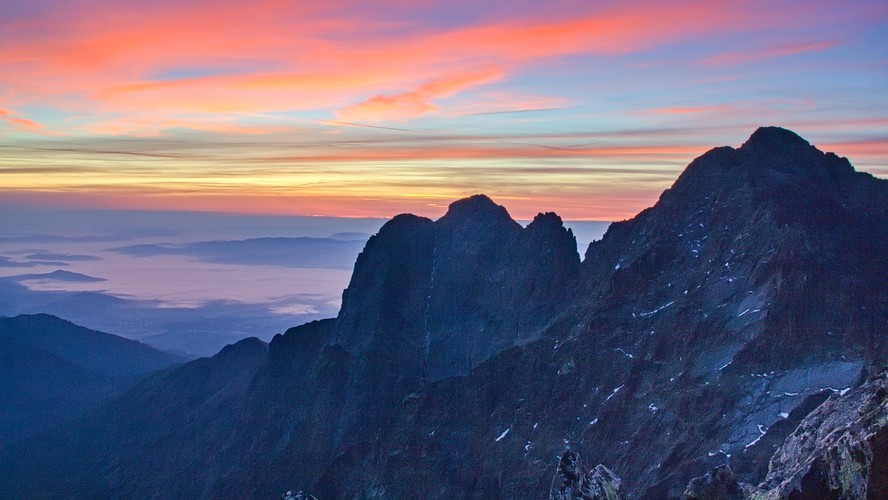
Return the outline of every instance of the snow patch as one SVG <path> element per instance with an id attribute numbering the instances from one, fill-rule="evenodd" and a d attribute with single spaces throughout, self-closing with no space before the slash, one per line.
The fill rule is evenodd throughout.
<path id="1" fill-rule="evenodd" d="M 498 442 L 500 441 L 510 432 L 510 428 L 508 428 L 494 440 L 496 441 L 494 442 Z"/>
<path id="2" fill-rule="evenodd" d="M 626 384 L 623 384 L 614 389 L 610 395 L 606 398 L 606 401 L 611 399 L 613 396 L 617 394 L 617 392 Z"/>
<path id="3" fill-rule="evenodd" d="M 767 431 L 762 424 L 757 424 L 758 431 L 760 432 L 760 435 L 755 439 L 751 442 L 747 444 L 744 448 L 748 448 L 755 445 L 756 443 L 760 441 L 762 437 L 764 437 Z"/>
<path id="4" fill-rule="evenodd" d="M 626 356 L 631 359 L 634 359 L 634 356 L 623 349 L 621 348 L 617 348 L 614 350 L 620 352 Z"/>
<path id="5" fill-rule="evenodd" d="M 676 301 L 671 301 L 651 311 L 639 313 L 640 318 L 641 317 L 645 317 L 650 316 L 657 313 L 666 308 L 674 304 L 675 302 Z"/>

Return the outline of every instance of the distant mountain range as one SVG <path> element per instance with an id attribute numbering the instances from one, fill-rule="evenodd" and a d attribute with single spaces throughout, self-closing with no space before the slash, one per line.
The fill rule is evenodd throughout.
<path id="1" fill-rule="evenodd" d="M 104 400 L 121 393 L 146 375 L 184 360 L 130 340 L 83 328 L 53 316 L 42 314 L 38 315 L 22 315 L 12 318 L 0 318 L 0 401 L 4 402 L 0 410 L 0 447 L 23 437 L 71 420 Z"/>
<path id="2" fill-rule="evenodd" d="M 356 233 L 345 233 L 329 238 L 295 237 L 269 237 L 227 241 L 208 241 L 180 245 L 160 244 L 144 244 L 108 249 L 114 251 L 135 256 L 174 255 L 184 255 L 194 257 L 206 262 L 256 265 L 332 268 L 340 268 L 354 261 L 367 239 Z"/>
<path id="3" fill-rule="evenodd" d="M 106 281 L 103 279 L 90 276 L 84 274 L 62 270 L 57 270 L 47 273 L 36 273 L 19 275 L 8 277 L 17 281 L 36 280 L 48 280 L 72 282 L 97 282 Z"/>
<path id="4" fill-rule="evenodd" d="M 884 374 L 888 352 L 888 181 L 855 171 L 848 160 L 819 150 L 789 130 L 768 127 L 757 130 L 740 148 L 717 147 L 693 161 L 657 203 L 631 220 L 616 223 L 579 258 L 574 236 L 554 213 L 540 214 L 524 229 L 488 197 L 479 195 L 455 202 L 439 221 L 403 214 L 386 223 L 360 253 L 338 317 L 294 327 L 267 344 L 252 338 L 227 347 L 216 355 L 156 374 L 72 425 L 10 444 L 0 454 L 0 496 L 13 498 L 55 494 L 78 498 L 130 497 L 269 498 L 300 489 L 321 498 L 566 498 L 593 498 L 592 489 L 638 498 L 885 498 L 888 446 L 888 380 Z"/>

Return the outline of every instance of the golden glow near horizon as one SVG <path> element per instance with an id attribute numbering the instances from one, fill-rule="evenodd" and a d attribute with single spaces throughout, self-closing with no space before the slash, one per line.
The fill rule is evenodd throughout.
<path id="1" fill-rule="evenodd" d="M 27 2 L 0 5 L 0 197 L 20 202 L 66 206 L 382 217 L 405 211 L 437 217 L 453 199 L 483 191 L 504 205 L 519 219 L 552 209 L 567 219 L 620 220 L 650 205 L 692 159 L 715 145 L 738 145 L 759 125 L 778 125 L 794 129 L 822 149 L 849 157 L 858 169 L 888 176 L 888 113 L 885 23 L 888 11 L 880 2 L 857 1 L 852 9 L 827 2 L 673 2 L 631 1 L 618 4 L 561 2 L 479 6 L 471 2 L 340 2 L 311 6 L 298 2 L 157 1 L 149 3 L 61 0 L 50 5 Z"/>

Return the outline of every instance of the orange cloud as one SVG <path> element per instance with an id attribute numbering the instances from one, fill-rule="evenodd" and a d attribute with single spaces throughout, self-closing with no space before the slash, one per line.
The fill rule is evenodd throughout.
<path id="1" fill-rule="evenodd" d="M 12 112 L 4 109 L 0 109 L 0 119 L 12 124 L 17 127 L 28 130 L 34 130 L 42 128 L 40 124 L 32 120 L 25 118 L 15 116 Z"/>
<path id="2" fill-rule="evenodd" d="M 369 119 L 415 117 L 437 109 L 434 100 L 506 78 L 529 65 L 548 59 L 581 54 L 613 55 L 761 22 L 755 12 L 730 2 L 688 2 L 667 6 L 653 1 L 576 13 L 569 18 L 554 16 L 551 11 L 539 19 L 497 21 L 445 28 L 432 25 L 411 31 L 390 29 L 397 24 L 360 15 L 342 15 L 348 2 L 321 5 L 277 0 L 254 2 L 188 2 L 173 7 L 109 2 L 91 10 L 90 16 L 72 16 L 70 12 L 46 13 L 38 20 L 13 21 L 3 28 L 16 43 L 0 45 L 0 61 L 6 61 L 0 84 L 20 89 L 29 101 L 90 116 L 102 113 L 128 113 L 135 119 L 148 110 L 166 112 L 172 120 L 182 113 L 218 113 L 340 109 L 341 116 Z M 176 77 L 177 71 L 187 71 L 199 68 L 198 75 Z M 489 68 L 466 73 L 465 67 Z M 393 88 L 414 89 L 390 94 Z"/>
<path id="3" fill-rule="evenodd" d="M 63 192 L 29 191 L 0 191 L 0 197 L 12 201 L 37 203 L 43 206 L 57 206 L 122 210 L 171 210 L 282 215 L 388 218 L 395 214 L 407 212 L 434 218 L 442 216 L 448 204 L 456 199 L 478 193 L 477 188 L 458 190 L 441 194 L 416 195 L 412 193 L 367 193 L 360 195 L 348 195 L 314 194 L 309 192 L 291 193 L 272 196 L 262 193 L 211 193 L 163 191 L 142 187 L 129 188 L 68 190 Z M 506 206 L 512 216 L 518 219 L 530 220 L 541 211 L 557 210 L 563 218 L 573 220 L 622 220 L 635 215 L 642 208 L 652 205 L 663 189 L 638 189 L 618 187 L 608 185 L 577 192 L 550 191 L 546 192 L 527 192 L 523 197 L 496 190 L 486 190 L 497 202 Z"/>
<path id="4" fill-rule="evenodd" d="M 337 116 L 341 119 L 359 121 L 400 120 L 417 117 L 438 110 L 437 106 L 433 104 L 431 100 L 449 96 L 467 88 L 492 82 L 500 79 L 503 75 L 501 70 L 494 68 L 489 68 L 467 72 L 463 72 L 432 80 L 409 92 L 393 95 L 376 95 L 365 101 L 349 106 L 338 111 Z"/>
<path id="5" fill-rule="evenodd" d="M 877 159 L 883 162 L 880 169 L 883 173 L 888 169 L 886 163 L 888 163 L 888 139 L 884 138 L 876 138 L 872 139 L 865 139 L 854 141 L 825 143 L 817 146 L 824 151 L 833 151 L 837 154 L 856 158 L 861 157 L 867 158 L 868 160 Z"/>
<path id="6" fill-rule="evenodd" d="M 332 163 L 367 162 L 391 162 L 438 159 L 458 160 L 481 159 L 507 160 L 526 159 L 583 158 L 622 159 L 659 158 L 677 157 L 691 159 L 693 154 L 705 151 L 706 147 L 698 145 L 605 146 L 595 147 L 583 146 L 571 147 L 539 146 L 502 141 L 503 145 L 495 146 L 487 145 L 475 146 L 455 144 L 440 148 L 429 144 L 424 144 L 413 147 L 386 146 L 378 149 L 366 148 L 352 152 L 344 152 L 336 150 L 321 152 L 312 152 L 295 156 L 282 156 L 257 159 L 262 162 L 328 162 Z M 540 173 L 556 171 L 554 168 L 541 168 Z"/>

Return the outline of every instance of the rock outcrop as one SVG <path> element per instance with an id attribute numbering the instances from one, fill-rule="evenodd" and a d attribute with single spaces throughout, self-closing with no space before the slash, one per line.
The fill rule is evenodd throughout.
<path id="1" fill-rule="evenodd" d="M 719 466 L 702 476 L 692 479 L 686 488 L 683 496 L 685 500 L 743 500 L 748 497 L 752 489 L 747 485 L 741 485 L 729 465 L 725 464 Z"/>
<path id="2" fill-rule="evenodd" d="M 606 467 L 600 464 L 587 471 L 584 467 L 578 453 L 571 451 L 566 451 L 560 458 L 557 471 L 553 479 L 549 496 L 550 500 L 623 500 L 622 485 L 620 478 Z"/>
<path id="3" fill-rule="evenodd" d="M 768 490 L 760 497 L 770 499 L 873 499 L 888 498 L 888 373 L 882 372 L 858 388 L 843 394 L 835 394 L 805 418 L 781 446 L 771 460 L 767 477 L 760 487 Z"/>

